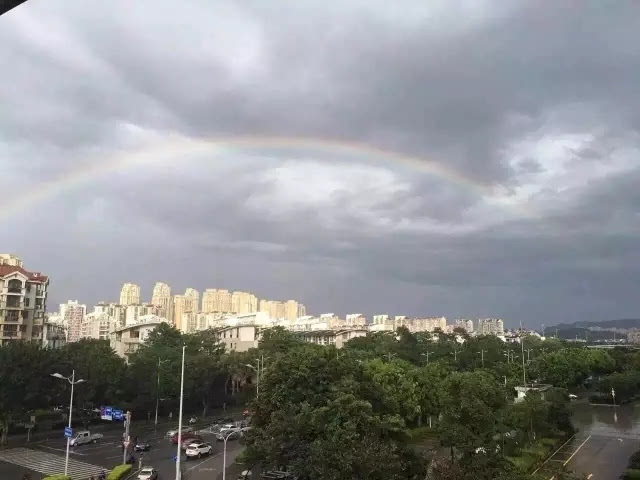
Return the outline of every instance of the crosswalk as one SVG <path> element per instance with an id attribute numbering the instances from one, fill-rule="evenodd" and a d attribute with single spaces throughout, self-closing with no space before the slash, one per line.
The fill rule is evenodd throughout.
<path id="1" fill-rule="evenodd" d="M 64 473 L 65 457 L 36 450 L 24 448 L 14 448 L 6 450 L 0 450 L 0 460 L 27 468 L 48 475 L 59 474 Z M 87 480 L 91 475 L 96 476 L 105 469 L 102 467 L 78 461 L 70 457 L 68 467 L 68 473 L 72 480 Z"/>

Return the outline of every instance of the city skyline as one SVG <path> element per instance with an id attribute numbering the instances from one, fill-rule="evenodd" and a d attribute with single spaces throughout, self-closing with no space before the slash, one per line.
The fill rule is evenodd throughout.
<path id="1" fill-rule="evenodd" d="M 52 276 L 51 297 L 53 304 L 72 298 L 91 303 L 130 280 L 147 288 L 160 278 L 180 292 L 193 285 L 228 285 L 269 298 L 301 298 L 311 312 L 323 311 L 503 318 L 509 327 L 640 316 L 640 194 L 640 101 L 635 80 L 640 72 L 635 4 L 627 2 L 573 4 L 524 0 L 515 2 L 406 0 L 401 7 L 381 0 L 346 2 L 309 0 L 303 7 L 286 2 L 193 1 L 180 8 L 165 0 L 99 2 L 30 1 L 2 16 L 0 64 L 8 66 L 1 79 L 0 168 L 5 199 L 0 214 L 0 246 Z"/>

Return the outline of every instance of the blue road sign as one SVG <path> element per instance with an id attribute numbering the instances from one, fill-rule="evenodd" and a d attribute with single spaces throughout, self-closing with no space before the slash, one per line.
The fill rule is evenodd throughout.
<path id="1" fill-rule="evenodd" d="M 123 420 L 123 411 L 118 409 L 113 409 L 112 411 L 112 415 L 114 420 L 119 420 L 119 421 Z"/>
<path id="2" fill-rule="evenodd" d="M 68 438 L 72 437 L 73 433 L 72 428 L 70 427 L 65 427 L 64 432 L 64 436 Z"/>

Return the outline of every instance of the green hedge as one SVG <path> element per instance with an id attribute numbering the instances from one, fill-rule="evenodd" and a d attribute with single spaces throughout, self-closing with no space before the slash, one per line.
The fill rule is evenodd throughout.
<path id="1" fill-rule="evenodd" d="M 126 464 L 121 465 L 117 465 L 114 469 L 110 471 L 105 480 L 120 480 L 128 474 L 129 474 L 132 469 L 132 465 Z"/>
<path id="2" fill-rule="evenodd" d="M 623 480 L 640 480 L 640 469 L 628 469 L 619 477 Z"/>
<path id="3" fill-rule="evenodd" d="M 43 479 L 44 480 L 71 480 L 71 477 L 67 476 L 63 474 L 58 474 L 56 475 L 48 476 Z"/>

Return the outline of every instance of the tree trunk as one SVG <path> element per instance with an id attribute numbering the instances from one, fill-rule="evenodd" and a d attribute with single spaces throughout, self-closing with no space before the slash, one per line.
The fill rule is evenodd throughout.
<path id="1" fill-rule="evenodd" d="M 417 420 L 418 427 L 421 427 L 422 425 L 422 416 L 421 412 L 418 416 L 418 422 Z"/>
<path id="2" fill-rule="evenodd" d="M 8 444 L 7 439 L 10 420 L 10 418 L 5 418 L 2 422 L 1 426 L 2 432 L 0 439 L 0 445 L 3 446 Z"/>

